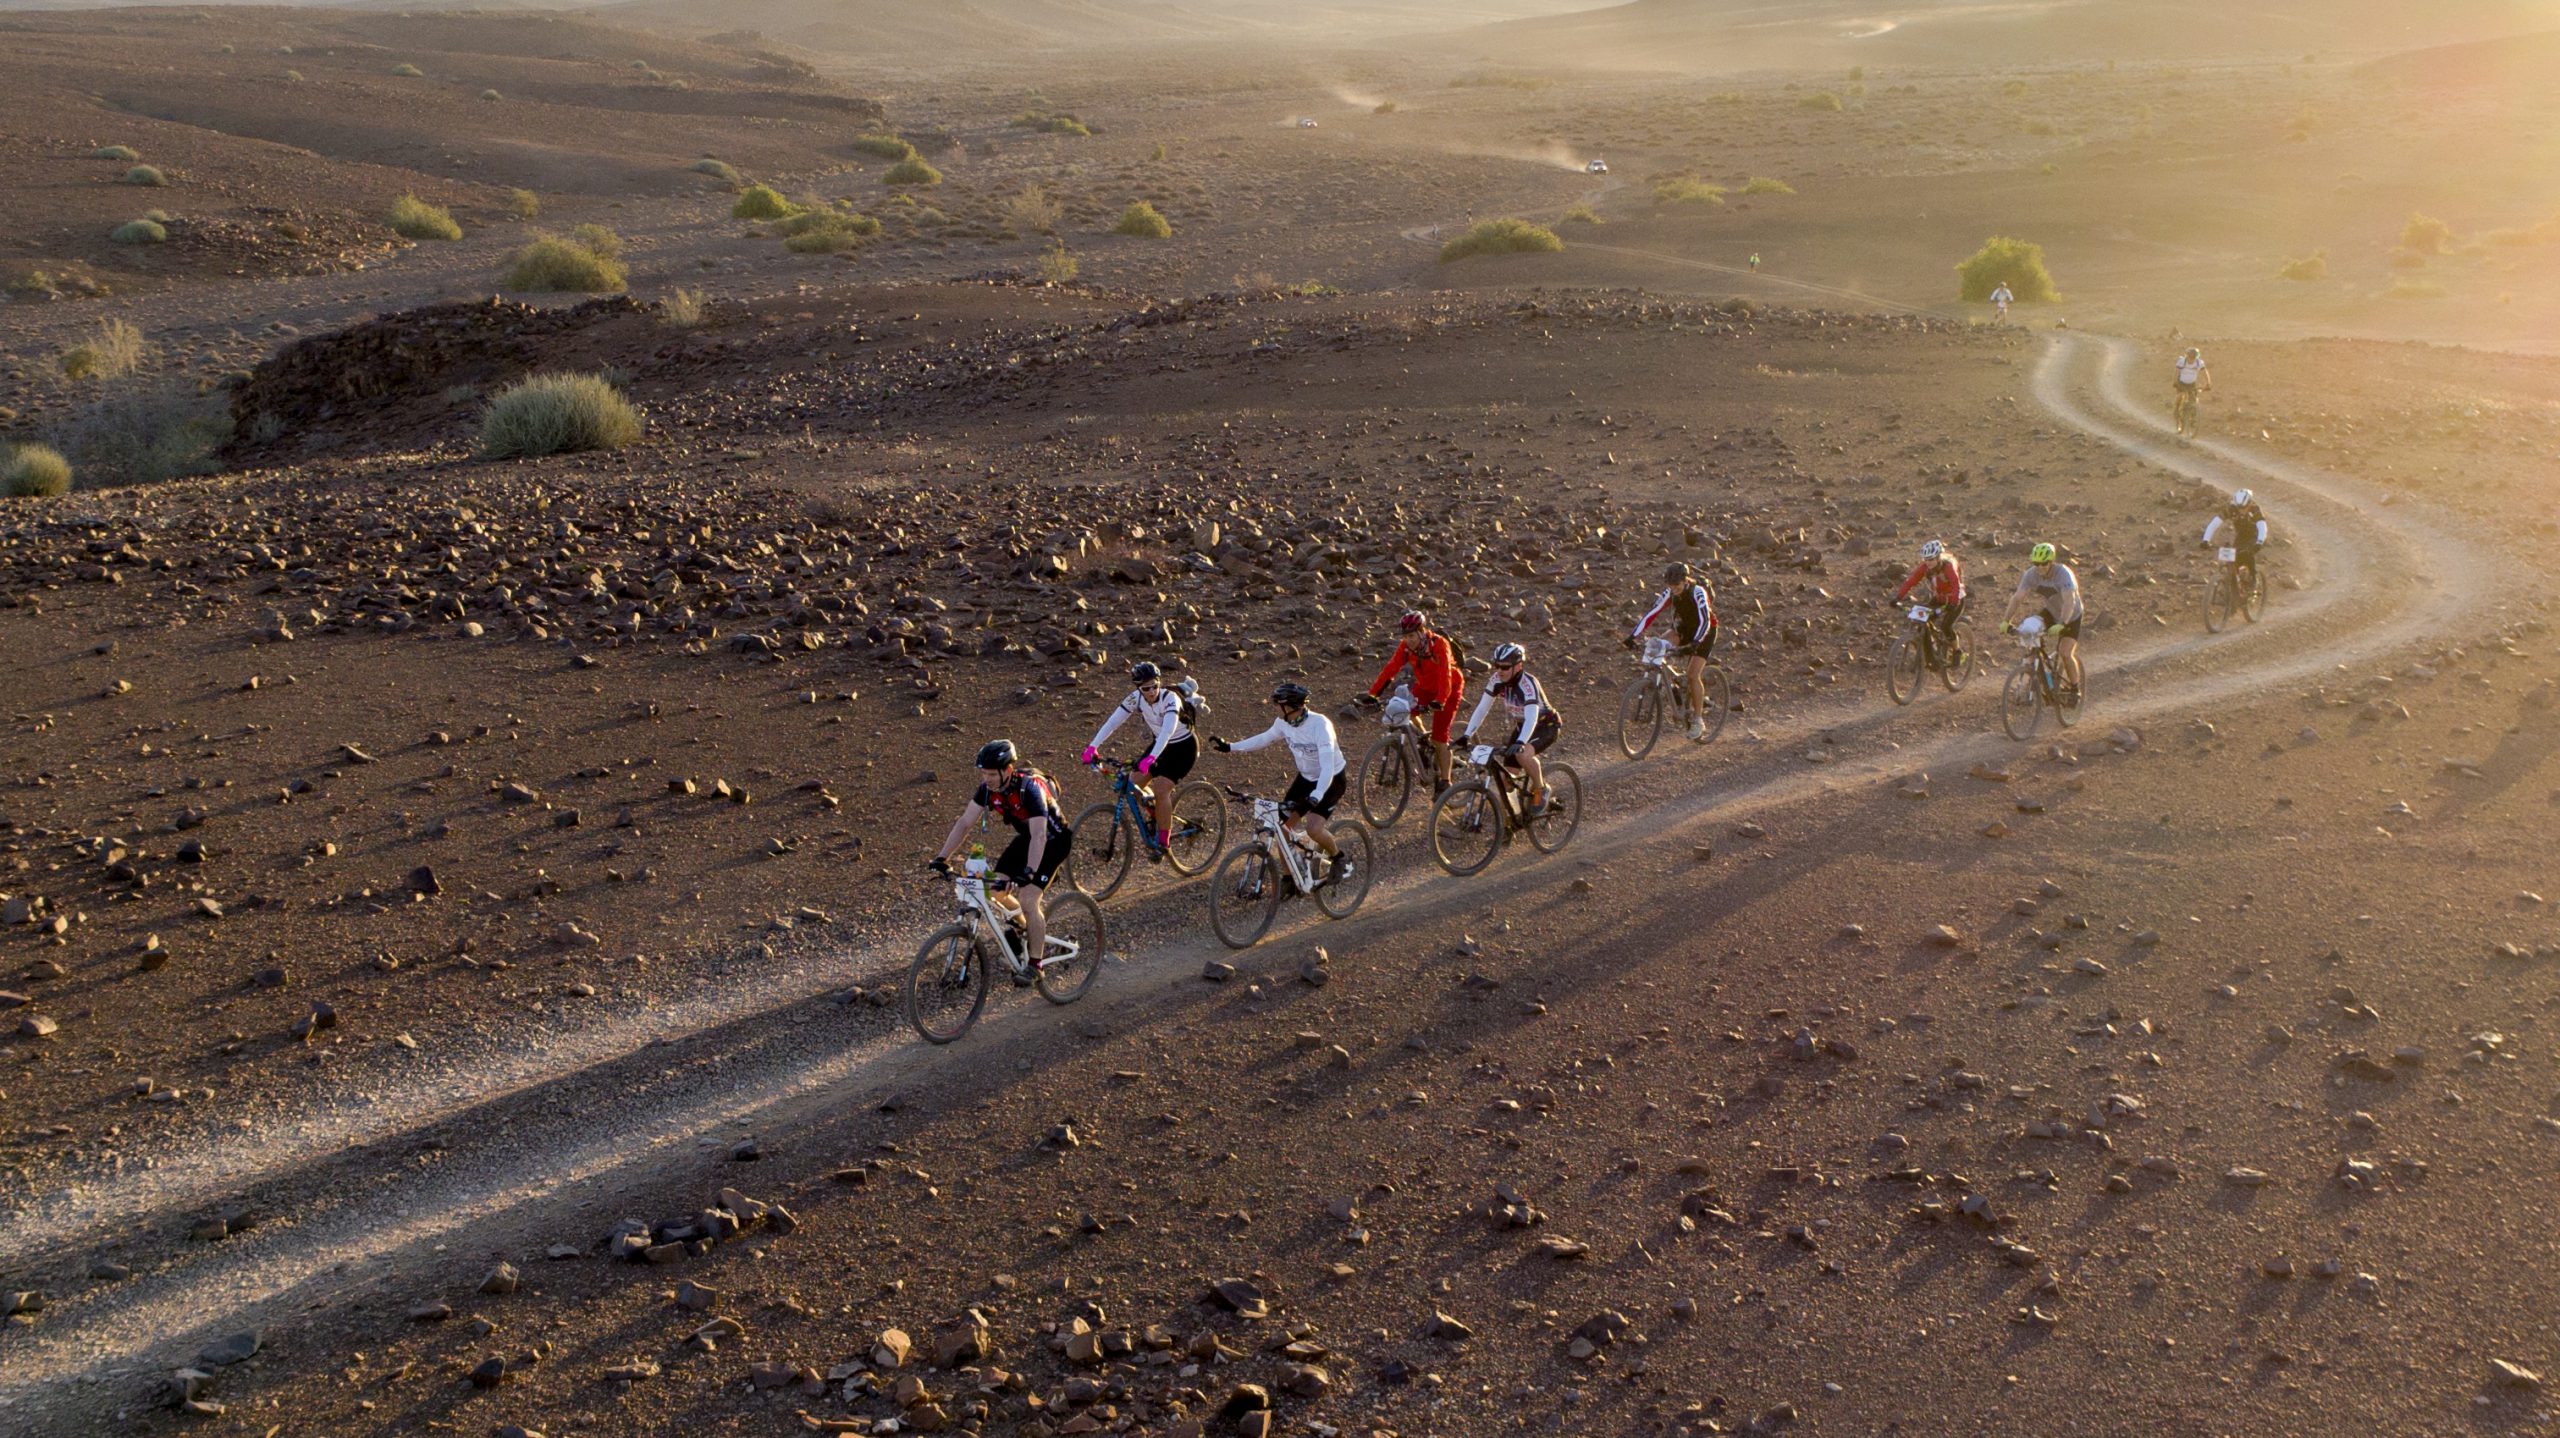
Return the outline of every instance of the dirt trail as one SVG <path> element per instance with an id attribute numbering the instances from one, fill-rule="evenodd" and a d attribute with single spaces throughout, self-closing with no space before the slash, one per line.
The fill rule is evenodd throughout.
<path id="1" fill-rule="evenodd" d="M 903 952 L 845 955 L 676 1014 L 565 1036 L 547 1051 L 451 1070 L 434 1085 L 370 1093 L 364 1105 L 296 1124 L 291 1134 L 217 1146 L 58 1193 L 37 1210 L 0 1216 L 0 1245 L 33 1261 L 67 1259 L 106 1238 L 265 1184 L 314 1186 L 309 1204 L 280 1203 L 277 1221 L 117 1286 L 69 1295 L 16 1353 L 0 1389 L 0 1414 L 56 1415 L 90 1410 L 125 1377 L 156 1373 L 220 1334 L 283 1320 L 320 1302 L 434 1266 L 447 1239 L 485 1246 L 523 1233 L 538 1244 L 585 1232 L 628 1185 L 745 1130 L 782 1131 L 809 1116 L 1012 1061 L 1161 1005 L 1220 949 L 1198 921 L 1199 889 L 1185 886 L 1117 909 L 1112 918 L 1121 963 L 1080 1009 L 1065 1013 L 1005 994 L 970 1041 L 942 1051 L 916 1043 L 890 1011 L 832 1009 L 818 995 L 904 964 Z M 2451 538 L 2402 508 L 2383 524 L 2350 482 L 2211 441 L 2181 446 L 2133 399 L 2129 342 L 2058 334 L 2033 375 L 2033 395 L 2051 414 L 2144 460 L 2220 488 L 2246 474 L 2318 563 L 2315 583 L 2280 598 L 2265 624 L 2216 639 L 2185 633 L 2128 649 L 2101 638 L 2091 656 L 2090 738 L 2116 725 L 2254 696 L 2478 622 L 2479 586 Z M 1681 760 L 1585 765 L 1587 797 L 1612 819 L 1589 823 L 1561 864 L 1518 864 L 1514 883 L 1560 885 L 1578 868 L 1636 846 L 1678 842 L 1680 831 L 1911 772 L 2015 754 L 1990 720 L 1996 681 L 1956 699 L 1897 711 L 1865 694 L 1760 724 L 1762 747 L 1733 762 L 1734 739 Z M 1391 835 L 1389 873 L 1354 920 L 1280 925 L 1266 946 L 1294 932 L 1346 947 L 1391 943 L 1400 932 L 1482 907 L 1483 889 L 1439 875 L 1406 824 Z M 400 1173 L 399 1159 L 432 1128 L 452 1146 L 437 1168 Z M 2440 576 L 2442 587 L 2414 604 L 2386 577 L 2417 569 Z M 1816 767 L 1801 763 L 1802 740 L 1828 733 L 1842 758 Z M 1722 763 L 1711 789 L 1686 788 L 1702 763 Z"/>

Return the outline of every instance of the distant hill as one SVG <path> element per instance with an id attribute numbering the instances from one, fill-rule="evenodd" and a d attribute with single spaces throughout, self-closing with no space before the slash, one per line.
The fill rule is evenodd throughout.
<path id="1" fill-rule="evenodd" d="M 1209 42 L 1277 35 L 1318 41 L 1411 32 L 1440 32 L 1523 17 L 1559 14 L 1583 7 L 1587 0 L 1378 0 L 1374 3 L 1288 4 L 1270 0 L 948 0 L 927 6 L 912 0 L 735 0 L 709 7 L 692 0 L 624 0 L 596 12 L 614 20 L 677 32 L 753 30 L 773 42 L 850 55 L 930 54 L 943 59 L 1001 58 L 1027 49 L 1050 50 Z"/>

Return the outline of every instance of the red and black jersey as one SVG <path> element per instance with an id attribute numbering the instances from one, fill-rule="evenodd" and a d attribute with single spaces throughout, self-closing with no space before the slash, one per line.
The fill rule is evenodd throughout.
<path id="1" fill-rule="evenodd" d="M 1020 769 L 1008 780 L 993 790 L 982 784 L 973 795 L 973 802 L 997 816 L 1022 833 L 1029 834 L 1035 821 L 1046 823 L 1053 834 L 1070 832 L 1053 781 L 1036 769 Z"/>

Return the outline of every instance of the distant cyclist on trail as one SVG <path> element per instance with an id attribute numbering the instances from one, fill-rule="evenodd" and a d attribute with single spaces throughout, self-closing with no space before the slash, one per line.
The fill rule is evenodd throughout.
<path id="1" fill-rule="evenodd" d="M 2228 503 L 2218 510 L 2205 529 L 2202 542 L 2207 549 L 2217 547 L 2217 534 L 2235 550 L 2235 562 L 2243 576 L 2241 593 L 2248 594 L 2257 577 L 2257 555 L 2269 538 L 2268 522 L 2252 491 L 2244 487 L 2232 493 Z"/>
<path id="2" fill-rule="evenodd" d="M 1749 257 L 1748 266 L 1756 274 L 1761 267 L 1762 259 L 1759 253 L 1755 251 Z"/>
<path id="3" fill-rule="evenodd" d="M 2055 655 L 2068 690 L 2075 694 L 2083 690 L 2083 673 L 2078 650 L 2085 608 L 2080 584 L 2072 567 L 2059 561 L 2055 545 L 2040 541 L 2031 548 L 2030 561 L 2009 604 L 2003 627 L 2007 632 L 2049 633 L 2055 638 Z"/>
<path id="4" fill-rule="evenodd" d="M 1453 755 L 1449 744 L 1457 707 L 1464 695 L 1463 653 L 1449 636 L 1432 630 L 1425 615 L 1418 610 L 1406 612 L 1399 621 L 1400 642 L 1365 694 L 1356 702 L 1375 703 L 1401 671 L 1410 667 L 1413 677 L 1410 686 L 1416 707 L 1429 719 L 1429 741 L 1434 753 L 1437 791 L 1449 788 Z"/>
<path id="5" fill-rule="evenodd" d="M 2004 281 L 1988 296 L 1996 308 L 2000 322 L 2005 323 L 2010 306 L 2015 302 L 2015 295 Z"/>
<path id="6" fill-rule="evenodd" d="M 2191 435 L 2194 430 L 2194 418 L 2202 393 L 2212 390 L 2212 376 L 2199 348 L 2190 346 L 2173 363 L 2175 382 L 2173 394 L 2173 415 L 2181 435 Z"/>

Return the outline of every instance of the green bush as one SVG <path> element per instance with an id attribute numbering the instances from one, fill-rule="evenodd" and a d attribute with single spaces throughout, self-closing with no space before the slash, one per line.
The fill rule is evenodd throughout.
<path id="1" fill-rule="evenodd" d="M 1598 226 L 1605 222 L 1586 203 L 1577 203 L 1560 218 L 1562 223 Z"/>
<path id="2" fill-rule="evenodd" d="M 2305 282 L 2318 281 L 2327 275 L 2326 252 L 2323 248 L 2306 257 L 2289 260 L 2279 268 L 2279 276 L 2290 281 Z"/>
<path id="3" fill-rule="evenodd" d="M 502 98 L 501 93 L 493 88 L 488 88 L 480 92 L 479 98 L 485 102 L 499 102 Z"/>
<path id="4" fill-rule="evenodd" d="M 2452 248 L 2453 234 L 2450 226 L 2439 220 L 2413 213 L 2404 226 L 2400 242 L 2402 247 L 2411 252 L 2424 255 L 2443 255 Z"/>
<path id="5" fill-rule="evenodd" d="M 1443 246 L 1438 259 L 1444 263 L 1472 256 L 1522 252 L 1558 252 L 1566 247 L 1552 231 L 1517 218 L 1503 218 L 1480 222 Z"/>
<path id="6" fill-rule="evenodd" d="M 1037 271 L 1044 283 L 1054 286 L 1072 282 L 1080 271 L 1079 260 L 1067 251 L 1062 241 L 1053 240 L 1050 248 L 1044 252 L 1037 264 Z"/>
<path id="7" fill-rule="evenodd" d="M 1839 95 L 1826 91 L 1805 95 L 1798 100 L 1798 106 L 1803 109 L 1828 112 L 1840 112 L 1844 107 Z"/>
<path id="8" fill-rule="evenodd" d="M 116 379 L 135 372 L 149 358 L 149 349 L 139 328 L 123 320 L 109 319 L 102 322 L 90 337 L 66 350 L 58 358 L 59 369 L 70 379 Z"/>
<path id="9" fill-rule="evenodd" d="M 396 77 L 411 78 L 423 77 L 424 72 L 414 64 L 405 62 L 393 67 L 390 73 Z"/>
<path id="10" fill-rule="evenodd" d="M 1993 291 L 2005 282 L 2018 302 L 2053 302 L 2061 298 L 2047 269 L 2041 246 L 2011 238 L 1995 237 L 1986 241 L 1980 251 L 1957 266 L 1960 277 L 1960 298 L 1967 302 L 1987 302 Z"/>
<path id="11" fill-rule="evenodd" d="M 115 386 L 58 425 L 55 440 L 90 483 L 149 483 L 212 470 L 216 450 L 230 432 L 228 407 L 192 384 L 176 381 Z"/>
<path id="12" fill-rule="evenodd" d="M 573 242 L 608 260 L 618 260 L 624 244 L 618 234 L 605 226 L 589 222 L 572 226 L 569 236 Z"/>
<path id="13" fill-rule="evenodd" d="M 1722 187 L 1711 184 L 1692 176 L 1674 176 L 1657 181 L 1652 191 L 1657 205 L 1707 207 L 1724 205 L 1726 192 Z"/>
<path id="14" fill-rule="evenodd" d="M 639 440 L 644 426 L 638 411 L 604 378 L 594 375 L 534 375 L 504 390 L 492 401 L 482 423 L 481 452 L 491 458 L 533 457 L 565 452 L 616 448 Z"/>
<path id="15" fill-rule="evenodd" d="M 514 255 L 503 279 L 506 289 L 527 293 L 554 292 L 615 293 L 626 288 L 626 278 L 614 258 L 572 238 L 541 234 Z"/>
<path id="16" fill-rule="evenodd" d="M 881 224 L 871 216 L 813 209 L 794 216 L 779 227 L 785 238 L 785 248 L 795 253 L 840 253 L 857 249 L 881 233 Z"/>
<path id="17" fill-rule="evenodd" d="M 1391 100 L 1381 102 L 1373 107 L 1372 113 L 1376 115 L 1384 115 L 1396 113 L 1398 109 L 1397 102 Z"/>
<path id="18" fill-rule="evenodd" d="M 759 184 L 749 187 L 741 193 L 731 209 L 733 218 L 747 220 L 766 220 L 783 219 L 800 213 L 800 208 L 789 201 L 777 191 L 767 186 Z"/>
<path id="19" fill-rule="evenodd" d="M 146 187 L 164 187 L 169 183 L 166 175 L 156 167 L 145 165 L 134 165 L 123 177 L 123 183 Z"/>
<path id="20" fill-rule="evenodd" d="M 1113 234 L 1152 239 L 1169 238 L 1173 230 L 1168 220 L 1148 202 L 1141 200 L 1132 202 L 1122 213 L 1113 227 Z"/>
<path id="21" fill-rule="evenodd" d="M 708 312 L 708 300 L 702 291 L 676 288 L 659 304 L 662 320 L 672 328 L 688 330 L 698 328 L 705 322 Z"/>
<path id="22" fill-rule="evenodd" d="M 1063 218 L 1064 208 L 1035 184 L 1027 187 L 1005 203 L 1004 211 L 1008 224 L 1018 232 L 1026 234 L 1051 234 Z M 912 203 L 912 196 L 900 196 L 905 199 Z"/>
<path id="23" fill-rule="evenodd" d="M 851 142 L 851 148 L 858 153 L 895 162 L 916 158 L 917 152 L 908 141 L 892 135 L 876 134 L 860 136 Z"/>
<path id="24" fill-rule="evenodd" d="M 127 146 L 119 144 L 100 147 L 92 152 L 90 158 L 131 163 L 139 161 L 141 157 L 137 151 Z"/>
<path id="25" fill-rule="evenodd" d="M 129 245 L 159 244 L 167 240 L 167 231 L 162 223 L 147 219 L 139 219 L 117 226 L 110 234 L 111 241 L 118 244 Z"/>
<path id="26" fill-rule="evenodd" d="M 1785 181 L 1765 176 L 1752 176 L 1740 190 L 1743 195 L 1792 195 L 1796 193 L 1795 189 Z"/>
<path id="27" fill-rule="evenodd" d="M 385 220 L 395 232 L 411 240 L 459 241 L 463 231 L 445 208 L 429 204 L 412 195 L 405 194 L 393 201 Z"/>
<path id="28" fill-rule="evenodd" d="M 716 158 L 705 157 L 696 161 L 691 167 L 694 172 L 712 177 L 733 187 L 743 184 L 742 177 L 734 167 Z"/>
<path id="29" fill-rule="evenodd" d="M 507 205 L 507 212 L 514 218 L 528 220 L 538 217 L 540 209 L 540 203 L 537 195 L 528 189 L 516 188 L 510 190 Z"/>
<path id="30" fill-rule="evenodd" d="M 1089 136 L 1092 132 L 1088 125 L 1072 114 L 1033 109 L 1020 112 L 1008 122 L 1008 127 L 1075 136 Z"/>
<path id="31" fill-rule="evenodd" d="M 893 166 L 882 175 L 883 183 L 894 186 L 936 186 L 943 182 L 943 174 L 920 158 L 912 156 Z"/>
<path id="32" fill-rule="evenodd" d="M 71 486 L 72 468 L 61 454 L 45 446 L 29 444 L 12 447 L 0 461 L 0 493 L 13 498 L 51 497 L 66 493 Z"/>

